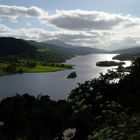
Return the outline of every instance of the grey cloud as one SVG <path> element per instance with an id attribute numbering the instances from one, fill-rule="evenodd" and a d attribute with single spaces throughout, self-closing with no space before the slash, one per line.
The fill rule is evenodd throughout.
<path id="1" fill-rule="evenodd" d="M 50 23 L 57 26 L 57 27 L 66 29 L 71 30 L 109 30 L 113 29 L 117 27 L 127 27 L 131 26 L 140 25 L 140 19 L 129 16 L 124 16 L 117 14 L 111 14 L 103 12 L 93 11 L 75 10 L 66 11 L 64 10 L 58 10 L 52 15 L 50 15 L 47 17 L 42 18 L 42 20 Z"/>
<path id="2" fill-rule="evenodd" d="M 113 50 L 118 49 L 127 48 L 136 47 L 140 45 L 140 40 L 139 42 L 140 38 L 140 35 L 139 37 L 135 37 L 130 35 L 129 37 L 119 38 L 121 39 L 115 40 L 111 40 L 108 45 L 108 48 L 113 49 Z"/>
<path id="3" fill-rule="evenodd" d="M 93 44 L 100 42 L 102 40 L 104 40 L 105 36 L 110 33 L 102 32 L 82 32 L 69 31 L 63 30 L 59 31 L 49 32 L 40 28 L 32 28 L 28 29 L 24 28 L 18 29 L 12 29 L 7 27 L 7 26 L 0 24 L 0 29 L 1 31 L 0 36 L 9 36 L 21 38 L 26 39 L 30 39 L 38 41 L 43 41 L 51 39 L 58 39 L 71 44 L 80 45 L 82 42 L 82 45 L 85 41 L 87 47 L 88 46 L 92 44 L 90 43 L 95 43 Z"/>
<path id="4" fill-rule="evenodd" d="M 140 19 L 135 17 L 127 16 L 123 16 L 119 14 L 112 14 L 103 12 L 95 11 L 75 10 L 56 10 L 56 12 L 52 14 L 48 14 L 48 12 L 38 7 L 32 6 L 30 7 L 16 6 L 0 5 L 0 19 L 7 19 L 12 21 L 16 21 L 19 16 L 31 17 L 35 17 L 39 19 L 40 22 L 44 24 L 44 23 L 54 25 L 59 28 L 61 28 L 69 30 L 75 30 L 79 31 L 84 30 L 82 31 L 101 30 L 111 30 L 115 28 L 130 27 L 138 25 L 140 25 Z"/>
<path id="5" fill-rule="evenodd" d="M 17 19 L 17 17 L 22 16 L 38 17 L 44 16 L 48 13 L 46 12 L 45 12 L 41 9 L 37 7 L 33 6 L 30 7 L 16 6 L 0 5 L 0 18 L 2 19 L 6 19 L 11 20 L 13 21 Z"/>

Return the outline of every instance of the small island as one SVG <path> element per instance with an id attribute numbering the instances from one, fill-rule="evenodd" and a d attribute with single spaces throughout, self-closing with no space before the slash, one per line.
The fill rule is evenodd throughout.
<path id="1" fill-rule="evenodd" d="M 77 76 L 76 72 L 72 72 L 66 77 L 69 78 L 73 78 L 77 77 Z"/>
<path id="2" fill-rule="evenodd" d="M 124 65 L 125 63 L 126 62 L 122 62 L 110 61 L 98 61 L 97 63 L 96 61 L 96 66 L 106 67 L 117 66 Z"/>

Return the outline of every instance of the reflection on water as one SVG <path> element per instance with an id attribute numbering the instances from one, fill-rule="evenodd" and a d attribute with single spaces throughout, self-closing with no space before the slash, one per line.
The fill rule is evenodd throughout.
<path id="1" fill-rule="evenodd" d="M 108 68 L 106 67 L 97 67 L 96 64 L 97 61 L 110 60 L 112 60 L 112 57 L 116 55 L 114 54 L 93 54 L 89 55 L 83 56 L 78 56 L 66 61 L 66 63 L 73 64 L 75 64 L 75 70 L 77 74 L 77 78 L 73 79 L 68 79 L 66 78 L 69 73 L 73 71 L 74 70 L 65 70 L 56 72 L 48 73 L 34 73 L 18 74 L 0 77 L 0 99 L 4 97 L 10 96 L 15 94 L 16 93 L 24 94 L 25 93 L 33 94 L 34 95 L 45 94 L 49 95 L 52 99 L 66 99 L 71 90 L 75 88 L 77 85 L 77 83 L 83 83 L 84 81 L 92 79 L 99 76 L 99 73 L 104 73 L 106 72 Z M 130 65 L 130 62 L 127 62 L 127 65 Z M 113 68 L 115 67 L 111 67 L 109 68 Z"/>

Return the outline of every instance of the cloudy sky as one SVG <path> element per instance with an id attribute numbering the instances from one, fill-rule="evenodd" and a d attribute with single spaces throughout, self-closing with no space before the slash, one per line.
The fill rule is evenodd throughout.
<path id="1" fill-rule="evenodd" d="M 140 45 L 140 12 L 139 8 L 140 2 L 139 0 L 0 0 L 0 36 L 9 36 L 31 40 L 42 41 L 53 39 L 58 39 L 70 44 L 78 46 L 83 46 L 94 47 L 103 49 L 116 49 L 130 47 L 134 47 Z"/>

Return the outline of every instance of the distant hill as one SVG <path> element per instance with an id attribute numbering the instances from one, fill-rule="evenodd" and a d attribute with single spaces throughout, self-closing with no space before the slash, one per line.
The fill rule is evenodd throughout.
<path id="1" fill-rule="evenodd" d="M 125 49 L 113 51 L 113 53 L 118 53 L 121 54 L 116 56 L 112 59 L 126 60 L 131 60 L 135 59 L 135 58 L 140 56 L 140 46 L 138 47 L 137 47 Z"/>
<path id="2" fill-rule="evenodd" d="M 139 52 L 140 54 L 140 46 L 136 47 L 124 49 L 121 49 L 113 51 L 112 50 L 113 53 L 126 54 L 131 54 L 138 53 Z"/>
<path id="3" fill-rule="evenodd" d="M 76 47 L 78 48 L 74 48 L 74 51 L 78 53 L 76 54 L 83 55 L 95 53 L 110 53 L 107 51 L 94 48 L 86 47 Z"/>
<path id="4" fill-rule="evenodd" d="M 48 47 L 56 50 L 59 50 L 74 54 L 75 55 L 85 55 L 95 53 L 108 53 L 108 51 L 98 49 L 89 47 L 74 46 L 73 46 L 66 43 L 62 41 L 58 40 L 49 40 L 51 41 L 47 41 L 43 42 L 44 46 L 46 44 L 47 47 L 50 46 Z"/>
<path id="5" fill-rule="evenodd" d="M 70 45 L 62 41 L 57 39 L 52 39 L 54 40 L 49 40 L 44 42 L 44 43 L 49 44 L 50 44 L 63 47 L 63 48 L 67 48 L 72 49 L 76 47 L 71 45 Z"/>

